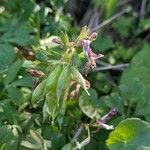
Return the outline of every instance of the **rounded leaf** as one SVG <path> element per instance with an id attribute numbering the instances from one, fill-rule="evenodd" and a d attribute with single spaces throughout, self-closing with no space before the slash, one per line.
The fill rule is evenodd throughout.
<path id="1" fill-rule="evenodd" d="M 93 105 L 91 97 L 89 97 L 84 91 L 83 93 L 79 98 L 79 105 L 84 114 L 86 114 L 89 118 L 93 118 L 97 116 L 98 114 L 97 108 Z"/>
<path id="2" fill-rule="evenodd" d="M 150 124 L 137 118 L 130 118 L 125 120 L 120 123 L 119 124 L 114 131 L 110 133 L 108 140 L 106 142 L 107 145 L 110 150 L 145 150 L 145 148 L 146 148 L 150 149 Z"/>

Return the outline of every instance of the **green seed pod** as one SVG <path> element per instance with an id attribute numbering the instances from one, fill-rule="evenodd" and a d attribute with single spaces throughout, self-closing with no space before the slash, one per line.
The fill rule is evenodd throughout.
<path id="1" fill-rule="evenodd" d="M 60 75 L 62 71 L 63 67 L 60 65 L 58 65 L 50 74 L 47 79 L 46 84 L 46 89 L 47 91 L 54 90 L 55 90 L 57 86 L 57 82 Z"/>
<path id="2" fill-rule="evenodd" d="M 71 69 L 71 73 L 73 81 L 74 80 L 79 84 L 80 84 L 83 89 L 85 90 L 88 95 L 90 95 L 90 94 L 87 89 L 86 87 L 86 83 L 85 80 L 81 74 L 78 70 L 77 68 L 76 70 L 76 68 L 72 66 Z"/>

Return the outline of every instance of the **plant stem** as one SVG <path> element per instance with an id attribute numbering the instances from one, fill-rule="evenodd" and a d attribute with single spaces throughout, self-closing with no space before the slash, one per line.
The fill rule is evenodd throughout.
<path id="1" fill-rule="evenodd" d="M 143 0 L 141 5 L 140 16 L 140 22 L 143 18 L 144 20 L 145 13 L 145 9 L 147 1 L 148 0 Z"/>
<path id="2" fill-rule="evenodd" d="M 121 11 L 117 13 L 110 18 L 101 23 L 95 27 L 96 28 L 91 29 L 91 33 L 92 32 L 96 31 L 110 23 L 116 19 L 121 16 L 125 13 L 127 13 L 132 9 L 128 8 L 126 8 Z"/>
<path id="3" fill-rule="evenodd" d="M 120 70 L 124 69 L 124 68 L 129 66 L 129 64 L 117 64 L 119 65 L 115 65 L 111 66 L 113 65 L 109 65 L 102 67 L 98 67 L 94 70 L 91 71 L 93 72 L 101 71 L 110 70 Z"/>

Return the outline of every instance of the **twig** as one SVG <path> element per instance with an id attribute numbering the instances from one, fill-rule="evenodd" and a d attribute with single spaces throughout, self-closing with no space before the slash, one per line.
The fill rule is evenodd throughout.
<path id="1" fill-rule="evenodd" d="M 103 66 L 108 66 L 109 64 L 102 61 L 97 60 L 96 63 Z"/>
<path id="2" fill-rule="evenodd" d="M 96 127 L 98 124 L 97 130 L 92 133 L 95 133 L 99 131 L 101 127 L 107 129 L 107 130 L 111 130 L 114 129 L 113 125 L 110 125 L 106 124 L 107 121 L 111 119 L 116 115 L 117 115 L 117 110 L 114 108 L 112 108 L 108 113 L 96 121 Z"/>
<path id="3" fill-rule="evenodd" d="M 121 11 L 115 14 L 115 15 L 108 19 L 103 22 L 95 27 L 96 28 L 91 29 L 91 32 L 97 31 L 98 30 L 106 25 L 110 23 L 117 18 L 121 16 L 125 13 L 127 13 L 131 10 L 128 6 L 128 8 L 124 9 Z"/>
<path id="4" fill-rule="evenodd" d="M 117 114 L 117 110 L 114 108 L 112 108 L 107 114 L 103 116 L 100 120 L 105 123 L 112 118 Z"/>
<path id="5" fill-rule="evenodd" d="M 141 5 L 140 16 L 140 20 L 144 19 L 145 13 L 145 9 L 147 1 L 148 0 L 143 0 Z"/>
<path id="6" fill-rule="evenodd" d="M 110 65 L 102 67 L 98 67 L 94 70 L 92 72 L 102 71 L 107 70 L 120 70 L 124 69 L 124 68 L 129 66 L 129 64 L 120 64 L 118 65 L 113 65 L 115 66 Z"/>
<path id="7" fill-rule="evenodd" d="M 85 139 L 84 139 L 80 144 L 77 140 L 75 150 L 78 150 L 82 148 L 88 144 L 89 144 L 91 137 L 90 136 L 90 132 L 88 124 L 87 126 L 85 126 L 88 133 L 88 137 Z"/>
<path id="8" fill-rule="evenodd" d="M 132 1 L 135 1 L 133 0 L 122 0 L 124 1 L 119 1 L 118 4 L 118 6 L 121 6 L 126 4 Z"/>
<path id="9" fill-rule="evenodd" d="M 84 125 L 82 124 L 78 129 L 76 133 L 73 138 L 73 139 L 75 142 L 80 135 L 83 129 Z"/>

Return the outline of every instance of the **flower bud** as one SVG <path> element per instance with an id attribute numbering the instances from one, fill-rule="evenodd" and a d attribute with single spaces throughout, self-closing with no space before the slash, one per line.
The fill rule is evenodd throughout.
<path id="1" fill-rule="evenodd" d="M 90 41 L 92 41 L 96 40 L 97 36 L 97 34 L 98 33 L 94 32 L 89 36 Z"/>

